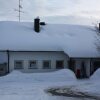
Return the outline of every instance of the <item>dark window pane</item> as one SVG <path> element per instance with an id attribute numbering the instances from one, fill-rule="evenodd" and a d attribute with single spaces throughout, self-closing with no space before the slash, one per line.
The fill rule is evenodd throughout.
<path id="1" fill-rule="evenodd" d="M 37 65 L 36 61 L 30 61 L 29 64 L 29 69 L 37 69 Z"/>
<path id="2" fill-rule="evenodd" d="M 64 61 L 56 61 L 56 67 L 57 69 L 61 69 L 64 68 Z"/>
<path id="3" fill-rule="evenodd" d="M 23 68 L 23 64 L 22 61 L 15 61 L 15 69 L 22 69 Z"/>
<path id="4" fill-rule="evenodd" d="M 51 62 L 49 61 L 43 61 L 43 68 L 45 69 L 49 69 L 51 66 Z"/>

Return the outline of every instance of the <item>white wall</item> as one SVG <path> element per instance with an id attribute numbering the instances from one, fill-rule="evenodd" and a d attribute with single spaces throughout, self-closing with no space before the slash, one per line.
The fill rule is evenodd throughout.
<path id="1" fill-rule="evenodd" d="M 10 67 L 10 71 L 14 70 L 14 61 L 17 60 L 22 60 L 24 63 L 24 70 L 23 71 L 29 72 L 33 72 L 36 71 L 34 72 L 39 71 L 51 71 L 56 69 L 56 60 L 64 60 L 64 68 L 67 68 L 68 66 L 67 62 L 68 58 L 68 56 L 62 52 L 10 52 L 10 62 L 9 63 Z M 46 69 L 42 69 L 43 65 L 42 67 L 42 61 L 45 60 L 51 60 L 51 69 L 47 70 Z M 28 69 L 30 59 L 31 60 L 37 60 L 38 69 L 34 70 L 36 69 Z"/>

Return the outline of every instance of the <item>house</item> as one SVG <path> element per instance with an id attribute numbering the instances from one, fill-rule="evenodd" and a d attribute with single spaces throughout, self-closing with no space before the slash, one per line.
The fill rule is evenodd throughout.
<path id="1" fill-rule="evenodd" d="M 40 18 L 36 18 L 33 22 L 25 22 L 5 21 L 1 21 L 0 24 L 0 71 L 1 75 L 4 74 L 8 73 L 14 70 L 19 70 L 23 72 L 42 72 L 53 71 L 64 68 L 69 68 L 75 72 L 77 77 L 89 77 L 94 71 L 100 67 L 100 53 L 97 49 L 95 44 L 96 40 L 95 35 L 96 37 L 96 32 L 94 28 L 94 26 L 72 25 L 66 24 L 48 24 L 44 22 L 40 22 Z"/>

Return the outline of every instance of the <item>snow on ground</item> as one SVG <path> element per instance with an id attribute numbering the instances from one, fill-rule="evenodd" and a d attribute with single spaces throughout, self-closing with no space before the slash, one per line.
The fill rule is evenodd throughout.
<path id="1" fill-rule="evenodd" d="M 65 85 L 67 86 L 60 87 L 56 87 L 60 90 L 58 91 L 62 93 L 63 92 L 64 94 L 64 90 L 66 94 L 66 91 L 69 91 L 65 89 L 68 88 L 72 89 L 71 90 L 71 91 L 82 92 L 93 96 L 97 96 L 100 97 L 100 69 L 99 69 L 89 78 L 91 79 L 77 80 L 77 83 L 73 85 L 69 86 Z"/>
<path id="2" fill-rule="evenodd" d="M 86 80 L 77 80 L 73 72 L 67 69 L 63 69 L 65 70 L 60 70 L 55 72 L 41 73 L 23 73 L 18 71 L 14 71 L 6 76 L 0 77 L 0 100 L 31 100 L 35 99 L 33 100 L 81 100 L 79 99 L 78 99 L 60 96 L 53 96 L 45 92 L 45 90 L 49 88 L 62 87 L 73 87 L 74 91 L 75 90 L 87 91 L 91 93 L 95 93 L 96 95 L 100 95 L 100 86 L 99 82 L 97 82 L 91 78 Z M 99 80 L 99 77 L 98 78 Z M 99 84 L 96 84 L 97 83 Z"/>
<path id="3" fill-rule="evenodd" d="M 91 80 L 98 80 L 100 77 L 100 69 L 99 69 L 97 70 L 96 71 L 91 77 Z"/>
<path id="4" fill-rule="evenodd" d="M 98 69 L 90 78 L 90 79 L 83 81 L 81 81 L 81 84 L 77 86 L 79 90 L 80 89 L 81 91 L 90 92 L 99 96 L 100 96 L 100 69 Z"/>
<path id="5" fill-rule="evenodd" d="M 58 100 L 57 99 L 61 100 L 61 98 L 59 97 L 53 97 L 45 93 L 44 90 L 51 87 L 59 86 L 63 86 L 67 84 L 70 85 L 76 82 L 76 79 L 74 73 L 69 70 L 65 69 L 66 70 L 56 71 L 58 72 L 42 73 L 21 73 L 23 72 L 14 71 L 6 76 L 0 77 L 0 100 L 23 100 L 21 99 L 28 100 L 52 100 L 50 99 L 54 100 Z"/>
<path id="6" fill-rule="evenodd" d="M 62 80 L 62 82 L 66 81 L 70 80 L 68 81 L 75 80 L 75 76 L 73 72 L 67 69 L 62 69 L 64 70 L 54 71 L 56 72 L 42 73 L 28 73 L 28 74 L 20 72 L 21 71 L 14 71 L 6 76 L 0 77 L 1 82 L 10 82 L 8 81 L 15 82 L 29 82 L 27 83 L 32 82 L 36 83 L 39 82 L 55 82 L 56 79 L 56 82 L 61 82 Z M 66 79 L 65 77 L 66 75 Z M 16 79 L 18 80 L 15 80 Z"/>

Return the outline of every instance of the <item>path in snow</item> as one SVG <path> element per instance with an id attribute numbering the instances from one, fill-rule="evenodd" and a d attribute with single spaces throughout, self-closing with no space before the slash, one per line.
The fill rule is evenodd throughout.
<path id="1" fill-rule="evenodd" d="M 62 88 L 63 89 L 59 88 L 52 88 L 45 91 L 48 93 L 50 93 L 55 96 L 59 96 L 72 97 L 77 99 L 81 99 L 82 100 L 82 99 L 87 100 L 100 100 L 100 97 L 96 96 L 94 95 L 96 94 L 91 94 L 79 91 L 75 90 L 73 90 L 73 86 L 70 87 Z"/>

